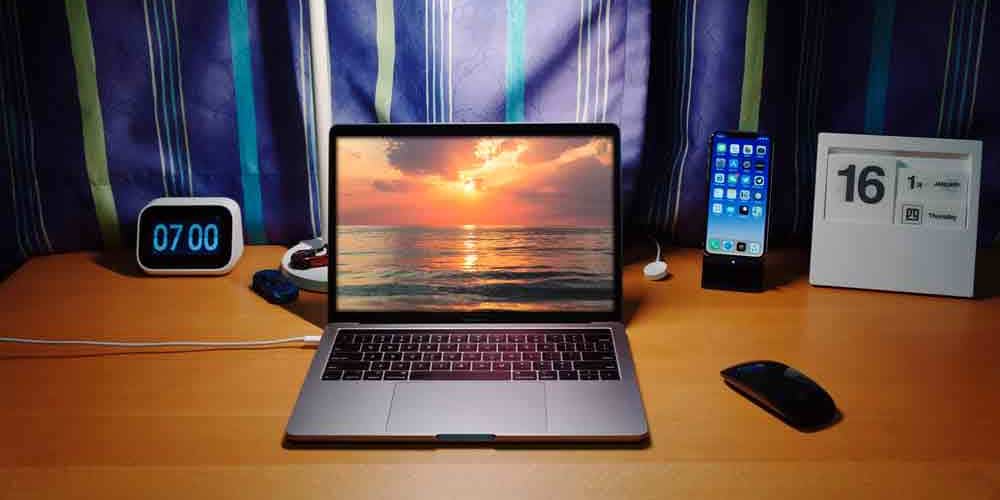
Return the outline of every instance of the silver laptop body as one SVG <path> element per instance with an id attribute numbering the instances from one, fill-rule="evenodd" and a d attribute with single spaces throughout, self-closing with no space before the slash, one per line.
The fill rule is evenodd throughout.
<path id="1" fill-rule="evenodd" d="M 330 219 L 337 232 L 330 244 L 329 322 L 313 359 L 285 432 L 288 442 L 349 441 L 499 442 L 564 441 L 639 441 L 649 434 L 622 315 L 619 130 L 611 124 L 465 124 L 461 125 L 336 125 L 331 132 Z"/>

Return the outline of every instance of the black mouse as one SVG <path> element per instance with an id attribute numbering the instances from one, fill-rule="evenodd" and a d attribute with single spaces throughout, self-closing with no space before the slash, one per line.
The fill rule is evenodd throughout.
<path id="1" fill-rule="evenodd" d="M 813 431 L 825 428 L 839 421 L 840 414 L 830 395 L 818 384 L 797 370 L 779 362 L 773 361 L 753 361 L 730 367 L 720 372 L 722 377 L 729 386 L 766 410 L 796 429 L 804 431 Z"/>

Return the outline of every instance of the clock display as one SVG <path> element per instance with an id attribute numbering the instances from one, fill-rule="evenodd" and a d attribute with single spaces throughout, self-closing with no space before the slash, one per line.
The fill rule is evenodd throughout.
<path id="1" fill-rule="evenodd" d="M 203 224 L 193 223 L 187 225 L 179 223 L 158 223 L 153 228 L 152 243 L 153 251 L 158 253 L 171 252 L 180 252 L 193 254 L 218 252 L 219 246 L 219 223 L 215 221 Z"/>
<path id="2" fill-rule="evenodd" d="M 144 212 L 138 228 L 138 256 L 146 267 L 157 269 L 211 269 L 223 267 L 229 262 L 232 250 L 232 217 L 226 208 L 213 205 L 198 205 L 176 206 L 159 205 L 148 207 Z"/>

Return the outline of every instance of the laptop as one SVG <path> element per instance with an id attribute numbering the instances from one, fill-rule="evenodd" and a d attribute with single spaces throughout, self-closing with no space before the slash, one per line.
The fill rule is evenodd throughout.
<path id="1" fill-rule="evenodd" d="M 611 124 L 418 124 L 410 125 L 336 125 L 331 130 L 330 220 L 334 232 L 330 242 L 328 322 L 285 431 L 289 442 L 342 441 L 511 442 L 558 441 L 636 441 L 647 437 L 648 427 L 622 317 L 621 228 L 618 127 Z"/>

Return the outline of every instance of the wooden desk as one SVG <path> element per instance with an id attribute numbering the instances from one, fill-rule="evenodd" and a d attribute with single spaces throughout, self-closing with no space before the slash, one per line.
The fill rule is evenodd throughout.
<path id="1" fill-rule="evenodd" d="M 281 446 L 283 430 L 313 351 L 301 348 L 132 354 L 96 349 L 0 345 L 0 497 L 5 498 L 539 498 L 1000 498 L 1000 299 L 966 300 L 809 287 L 804 277 L 757 296 L 700 290 L 697 253 L 686 250 L 669 256 L 674 278 L 654 284 L 641 280 L 641 263 L 627 267 L 625 283 L 630 317 L 628 327 L 653 435 L 644 448 L 362 448 L 287 450 Z M 4 335 L 138 339 L 253 339 L 318 333 L 326 297 L 307 293 L 291 311 L 266 304 L 246 289 L 252 271 L 277 264 L 279 247 L 251 247 L 234 274 L 220 278 L 137 278 L 129 256 L 62 255 L 31 260 L 0 286 Z M 719 380 L 718 369 L 753 358 L 774 358 L 798 367 L 827 387 L 844 412 L 845 419 L 830 430 L 812 434 L 797 433 L 727 389 Z"/>

